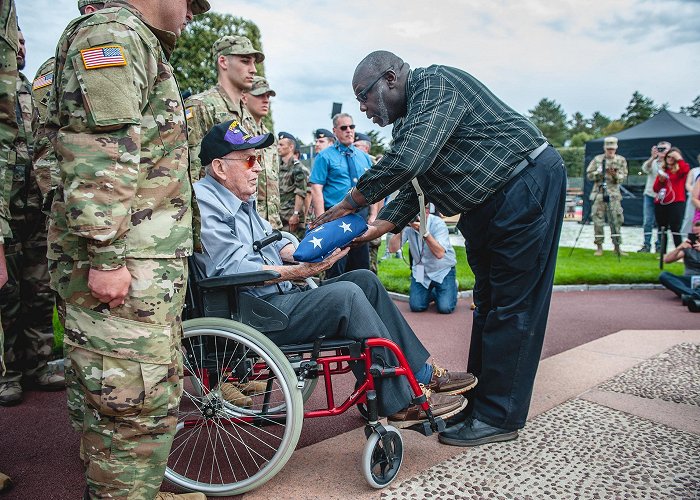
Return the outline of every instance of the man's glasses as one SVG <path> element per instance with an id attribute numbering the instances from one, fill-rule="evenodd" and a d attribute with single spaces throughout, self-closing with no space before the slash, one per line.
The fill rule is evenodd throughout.
<path id="1" fill-rule="evenodd" d="M 337 127 L 342 131 L 346 131 L 349 129 L 354 130 L 356 126 L 354 125 L 356 124 L 353 124 L 349 125 L 344 125 Z"/>
<path id="2" fill-rule="evenodd" d="M 365 103 L 367 100 L 367 95 L 374 85 L 389 71 L 394 69 L 390 67 L 384 71 L 370 84 L 355 96 L 357 100 L 361 103 Z"/>
<path id="3" fill-rule="evenodd" d="M 219 158 L 223 161 L 242 161 L 247 169 L 251 169 L 255 166 L 256 162 L 261 163 L 261 156 L 258 154 L 255 155 L 252 155 L 247 157 L 233 158 Z"/>

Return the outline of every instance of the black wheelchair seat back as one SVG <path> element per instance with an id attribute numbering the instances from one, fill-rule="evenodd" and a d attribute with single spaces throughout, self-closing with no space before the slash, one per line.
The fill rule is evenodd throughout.
<path id="1" fill-rule="evenodd" d="M 272 271 L 265 271 L 241 273 L 235 275 L 219 276 L 207 278 L 197 257 L 194 255 L 188 258 L 189 270 L 189 277 L 185 308 L 183 314 L 183 319 L 190 319 L 202 317 L 216 317 L 234 320 L 250 326 L 263 333 L 277 331 L 285 329 L 290 321 L 287 315 L 271 304 L 251 294 L 245 293 L 244 288 L 263 284 L 265 282 L 279 277 L 279 273 Z"/>

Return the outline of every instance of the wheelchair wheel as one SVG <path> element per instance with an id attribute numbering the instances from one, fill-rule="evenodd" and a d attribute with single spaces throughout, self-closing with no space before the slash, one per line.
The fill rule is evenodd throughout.
<path id="1" fill-rule="evenodd" d="M 303 402 L 295 375 L 285 355 L 266 337 L 255 329 L 237 322 L 218 318 L 199 318 L 183 322 L 183 339 L 184 389 L 178 416 L 177 430 L 171 450 L 165 475 L 168 480 L 187 490 L 198 491 L 210 496 L 237 495 L 261 486 L 279 472 L 292 454 L 298 441 L 303 421 Z M 258 390 L 242 392 L 243 387 L 250 383 L 257 384 Z M 226 387 L 241 388 L 232 393 Z"/>
<path id="2" fill-rule="evenodd" d="M 403 443 L 401 435 L 397 429 L 391 426 L 384 426 L 386 433 L 384 440 L 376 431 L 371 434 L 366 443 L 363 451 L 362 462 L 362 468 L 363 474 L 369 485 L 378 489 L 388 486 L 396 477 L 399 471 L 403 457 Z"/>

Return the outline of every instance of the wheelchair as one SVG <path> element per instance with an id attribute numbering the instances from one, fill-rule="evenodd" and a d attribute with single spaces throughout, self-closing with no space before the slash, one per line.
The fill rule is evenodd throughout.
<path id="1" fill-rule="evenodd" d="M 241 291 L 279 277 L 279 273 L 267 271 L 208 278 L 201 277 L 194 258 L 190 258 L 190 276 L 184 313 L 182 349 L 184 370 L 183 389 L 176 430 L 164 478 L 185 490 L 198 491 L 210 496 L 238 495 L 261 486 L 279 472 L 291 456 L 297 444 L 304 419 L 339 415 L 355 405 L 366 419 L 365 433 L 367 440 L 363 452 L 361 465 L 364 478 L 373 488 L 384 488 L 397 477 L 403 458 L 403 440 L 397 428 L 379 423 L 375 379 L 383 377 L 406 376 L 415 397 L 411 402 L 421 405 L 429 419 L 410 428 L 427 436 L 445 429 L 444 420 L 431 414 L 429 404 L 400 349 L 395 343 L 383 338 L 372 338 L 361 341 L 318 338 L 314 343 L 277 346 L 264 333 L 282 330 L 287 326 L 288 317 L 273 305 Z M 335 403 L 332 376 L 351 372 L 351 362 L 364 366 L 365 378 L 341 404 Z M 304 405 L 321 376 L 324 380 L 326 391 L 326 408 L 305 410 Z M 394 368 L 372 364 L 371 348 L 389 348 L 399 362 Z M 226 383 L 238 389 L 238 397 L 224 397 Z M 287 232 L 281 234 L 296 245 L 297 239 Z"/>

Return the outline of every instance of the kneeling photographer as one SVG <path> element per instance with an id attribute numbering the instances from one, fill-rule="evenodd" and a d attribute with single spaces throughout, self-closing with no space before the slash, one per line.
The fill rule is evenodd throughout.
<path id="1" fill-rule="evenodd" d="M 684 275 L 680 276 L 664 271 L 659 275 L 659 280 L 664 286 L 678 295 L 692 312 L 700 312 L 700 288 L 697 284 L 693 289 L 693 278 L 700 282 L 700 221 L 696 221 L 692 227 L 692 232 L 688 234 L 688 238 L 675 248 L 664 256 L 664 263 L 673 263 L 683 258 L 685 268 Z"/>

